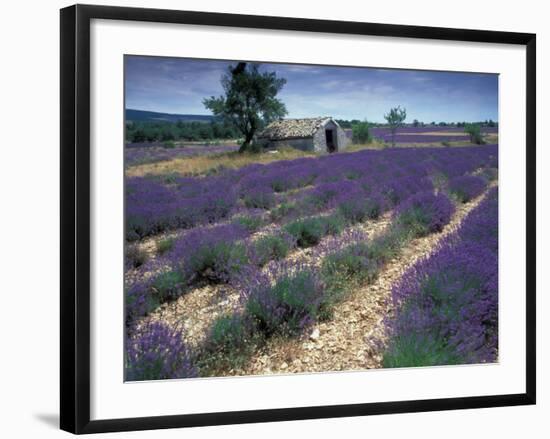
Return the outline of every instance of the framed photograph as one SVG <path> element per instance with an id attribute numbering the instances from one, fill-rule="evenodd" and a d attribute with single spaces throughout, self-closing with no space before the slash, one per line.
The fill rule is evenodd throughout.
<path id="1" fill-rule="evenodd" d="M 535 34 L 165 10 L 76 5 L 61 10 L 61 428 L 73 434 L 535 404 L 535 47 Z"/>

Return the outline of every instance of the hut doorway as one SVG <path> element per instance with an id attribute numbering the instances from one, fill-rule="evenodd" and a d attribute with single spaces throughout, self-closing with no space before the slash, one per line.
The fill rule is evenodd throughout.
<path id="1" fill-rule="evenodd" d="M 336 147 L 333 131 L 332 129 L 328 129 L 326 130 L 325 131 L 326 143 L 327 147 L 327 151 L 330 153 L 335 152 L 337 148 Z"/>

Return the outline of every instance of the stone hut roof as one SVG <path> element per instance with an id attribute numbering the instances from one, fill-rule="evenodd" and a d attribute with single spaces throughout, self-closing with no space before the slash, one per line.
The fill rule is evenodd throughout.
<path id="1" fill-rule="evenodd" d="M 296 138 L 305 138 L 312 137 L 319 127 L 320 128 L 333 118 L 328 117 L 321 117 L 317 118 L 289 119 L 278 120 L 271 123 L 262 131 L 259 133 L 258 137 L 273 140 L 280 140 Z"/>

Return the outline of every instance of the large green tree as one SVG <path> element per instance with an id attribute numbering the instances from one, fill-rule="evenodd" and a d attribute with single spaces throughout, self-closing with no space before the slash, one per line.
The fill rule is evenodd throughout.
<path id="1" fill-rule="evenodd" d="M 259 64 L 251 64 L 240 62 L 235 66 L 229 65 L 227 73 L 223 75 L 221 82 L 225 95 L 217 97 L 212 96 L 203 101 L 204 106 L 211 110 L 214 115 L 220 116 L 229 121 L 243 134 L 244 141 L 240 148 L 240 152 L 249 150 L 254 136 L 257 131 L 273 120 L 281 118 L 288 113 L 284 103 L 276 97 L 286 83 L 286 79 L 277 77 L 276 72 L 259 72 Z"/>
<path id="2" fill-rule="evenodd" d="M 386 114 L 384 116 L 389 126 L 392 136 L 392 146 L 395 146 L 395 135 L 398 128 L 403 125 L 406 118 L 406 109 L 399 106 L 393 108 Z"/>

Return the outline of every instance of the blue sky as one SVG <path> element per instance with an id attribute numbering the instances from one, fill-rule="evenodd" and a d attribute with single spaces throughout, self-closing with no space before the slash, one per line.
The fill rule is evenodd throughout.
<path id="1" fill-rule="evenodd" d="M 272 71 L 287 79 L 287 83 L 278 96 L 286 105 L 289 117 L 294 118 L 324 116 L 346 119 L 365 119 L 375 122 L 383 122 L 383 113 L 398 105 L 407 108 L 407 122 L 417 119 L 424 122 L 498 120 L 498 76 L 494 74 L 440 72 L 367 68 L 262 63 L 260 69 Z M 178 58 L 126 56 L 126 108 L 170 113 L 191 114 L 211 114 L 202 104 L 203 98 L 223 94 L 220 79 L 232 62 Z"/>

